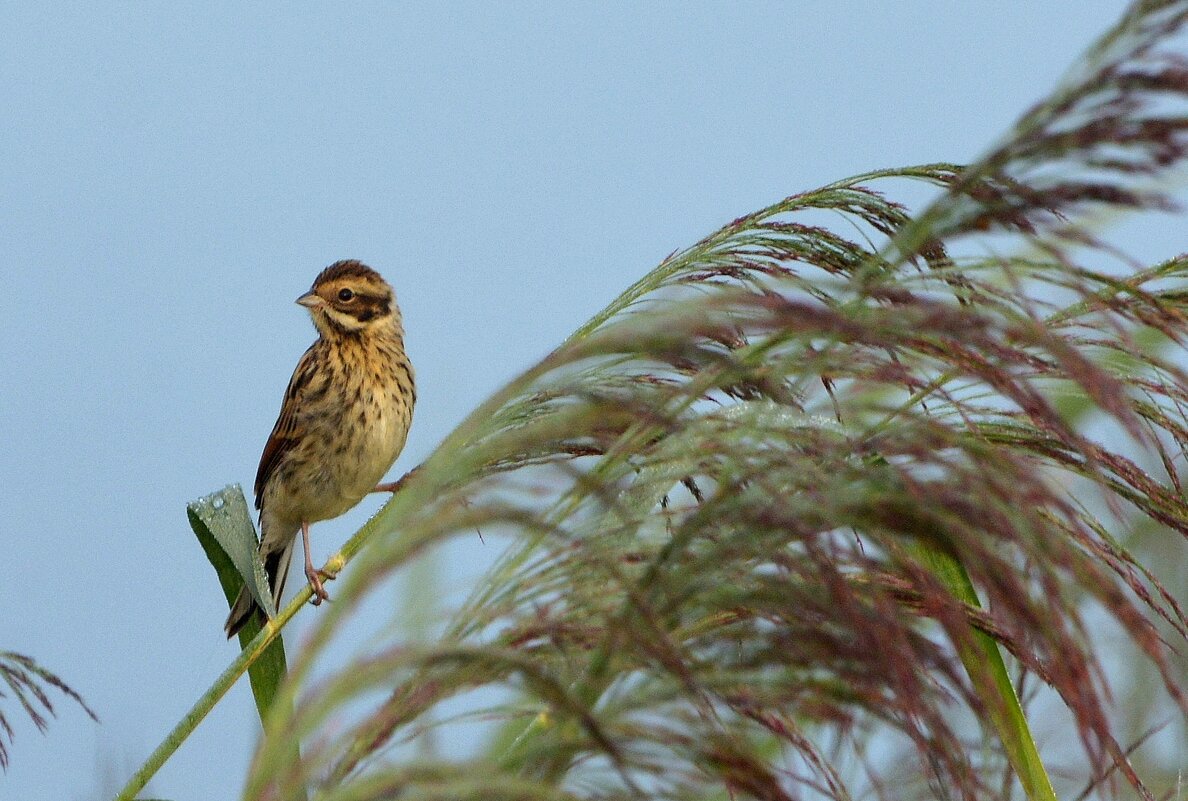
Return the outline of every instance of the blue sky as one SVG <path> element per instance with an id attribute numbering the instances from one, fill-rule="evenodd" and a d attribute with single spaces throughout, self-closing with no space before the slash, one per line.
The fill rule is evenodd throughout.
<path id="1" fill-rule="evenodd" d="M 339 258 L 361 258 L 396 286 L 418 375 L 419 403 L 410 442 L 393 475 L 413 466 L 480 400 L 536 359 L 667 254 L 739 215 L 791 193 L 872 168 L 975 157 L 1054 84 L 1072 61 L 1119 13 L 1117 2 L 1064 1 L 1000 4 L 901 2 L 364 5 L 360 6 L 7 4 L 0 8 L 0 209 L 5 296 L 0 321 L 0 544 L 6 568 L 0 648 L 31 654 L 78 689 L 103 719 L 98 726 L 66 702 L 44 738 L 5 700 L 17 728 L 11 767 L 0 779 L 0 799 L 92 799 L 115 791 L 236 652 L 222 637 L 225 603 L 186 521 L 184 503 L 230 482 L 249 486 L 291 369 L 315 334 L 295 299 L 323 266 Z M 150 786 L 155 795 L 180 801 L 237 795 L 259 729 L 248 690 L 241 685 L 223 702 Z M 326 557 L 383 502 L 375 496 L 341 519 L 314 526 L 315 554 Z M 469 583 L 491 554 L 470 543 L 442 570 L 450 587 Z M 1142 234 L 1129 242 L 1146 259 L 1182 250 L 1169 235 Z M 300 647 L 300 618 L 288 646 Z"/>

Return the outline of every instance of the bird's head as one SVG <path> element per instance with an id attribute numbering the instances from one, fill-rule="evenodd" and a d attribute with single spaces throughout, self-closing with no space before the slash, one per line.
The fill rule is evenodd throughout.
<path id="1" fill-rule="evenodd" d="M 297 299 L 297 303 L 307 308 L 321 336 L 329 338 L 361 334 L 384 326 L 399 325 L 399 315 L 392 288 L 377 272 L 358 261 L 345 259 L 330 265 L 318 275 L 309 291 Z"/>

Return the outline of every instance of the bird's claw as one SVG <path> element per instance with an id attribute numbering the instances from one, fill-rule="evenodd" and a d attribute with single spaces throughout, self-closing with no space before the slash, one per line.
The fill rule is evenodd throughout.
<path id="1" fill-rule="evenodd" d="M 406 474 L 396 481 L 392 482 L 378 484 L 372 491 L 374 493 L 397 493 L 421 468 L 417 466 L 407 472 Z"/>
<path id="2" fill-rule="evenodd" d="M 330 597 L 323 585 L 323 579 L 328 580 L 332 580 L 334 576 L 322 570 L 307 570 L 306 574 L 312 593 L 311 601 L 313 605 L 318 606 L 324 601 L 329 601 Z"/>

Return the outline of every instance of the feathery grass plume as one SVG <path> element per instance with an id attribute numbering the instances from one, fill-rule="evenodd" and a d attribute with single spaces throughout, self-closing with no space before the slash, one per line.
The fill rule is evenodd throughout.
<path id="1" fill-rule="evenodd" d="M 93 720 L 98 721 L 98 717 L 87 705 L 81 696 L 56 675 L 37 664 L 31 657 L 3 650 L 0 654 L 0 680 L 9 691 L 0 690 L 0 699 L 13 696 L 40 732 L 45 733 L 49 722 L 45 714 L 55 717 L 56 713 L 48 691 L 50 687 L 55 688 L 77 703 Z M 14 731 L 2 708 L 0 708 L 0 769 L 7 769 L 10 757 L 9 751 L 14 735 Z"/>
<path id="2" fill-rule="evenodd" d="M 1178 473 L 1188 440 L 1188 378 L 1182 370 L 1188 259 L 1137 269 L 1096 239 L 1090 224 L 1099 214 L 1167 206 L 1157 184 L 1182 163 L 1188 141 L 1188 65 L 1172 50 L 1188 16 L 1188 3 L 1148 2 L 1134 6 L 1049 101 L 1035 108 L 988 158 L 966 169 L 948 163 L 870 173 L 791 197 L 741 218 L 664 261 L 558 349 L 470 415 L 368 526 L 369 541 L 293 669 L 294 711 L 278 703 L 249 778 L 247 798 L 280 799 L 307 785 L 322 799 L 437 798 L 699 798 L 1008 797 L 1010 747 L 995 723 L 1002 710 L 969 658 L 986 634 L 1007 651 L 1023 685 L 1042 683 L 1061 702 L 1089 765 L 1076 784 L 1108 793 L 1107 775 L 1117 771 L 1142 797 L 1151 797 L 1112 729 L 1106 680 L 1089 615 L 1109 616 L 1159 673 L 1167 708 L 1188 712 L 1169 642 L 1188 640 L 1188 619 L 1176 598 L 1122 544 L 1135 516 L 1183 545 L 1188 516 Z M 432 645 L 403 641 L 397 619 L 372 618 L 394 575 L 421 551 L 476 530 L 509 540 L 505 554 Z M 487 748 L 416 760 L 402 747 L 433 727 L 440 742 L 473 720 L 496 728 Z M 917 214 L 887 197 L 905 180 L 929 183 L 941 196 Z M 963 597 L 936 567 L 948 564 L 971 591 Z"/>

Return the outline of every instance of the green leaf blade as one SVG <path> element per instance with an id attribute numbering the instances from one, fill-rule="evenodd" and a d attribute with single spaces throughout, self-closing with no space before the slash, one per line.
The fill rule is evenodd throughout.
<path id="1" fill-rule="evenodd" d="M 272 619 L 276 616 L 269 585 L 257 552 L 258 542 L 245 497 L 239 485 L 229 485 L 223 489 L 187 504 L 187 514 L 192 528 L 217 575 L 229 606 L 234 603 L 247 576 L 252 579 L 247 585 L 254 598 Z M 288 672 L 282 638 L 278 637 L 249 669 L 249 677 L 260 718 L 264 720 L 277 696 L 280 685 Z M 245 647 L 261 630 L 260 618 L 253 616 L 239 632 L 240 647 Z"/>
<path id="2" fill-rule="evenodd" d="M 970 644 L 957 644 L 959 656 L 973 685 L 990 712 L 991 719 L 1007 756 L 1029 799 L 1033 801 L 1056 801 L 1057 797 L 1041 759 L 1022 707 L 996 641 L 989 634 L 973 629 Z M 912 549 L 955 597 L 973 608 L 981 608 L 980 602 L 972 580 L 960 561 L 931 547 L 917 545 Z"/>

